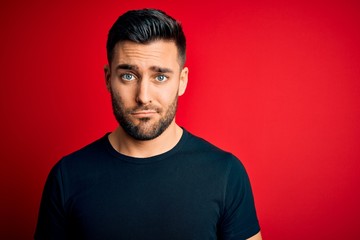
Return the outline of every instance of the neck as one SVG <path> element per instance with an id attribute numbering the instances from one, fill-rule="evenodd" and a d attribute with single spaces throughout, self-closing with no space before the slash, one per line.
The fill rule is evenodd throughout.
<path id="1" fill-rule="evenodd" d="M 109 140 L 111 144 L 114 149 L 122 154 L 133 157 L 143 158 L 155 156 L 166 152 L 172 149 L 179 141 L 182 135 L 183 131 L 177 124 L 173 121 L 165 131 L 159 136 L 154 139 L 145 141 L 141 140 L 137 140 L 128 135 L 120 126 L 113 132 L 109 136 Z"/>

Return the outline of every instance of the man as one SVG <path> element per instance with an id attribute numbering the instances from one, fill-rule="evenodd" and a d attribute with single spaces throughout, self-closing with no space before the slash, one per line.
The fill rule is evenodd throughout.
<path id="1" fill-rule="evenodd" d="M 186 40 L 180 24 L 162 11 L 149 9 L 125 12 L 114 24 L 109 32 L 107 44 L 108 64 L 105 68 L 106 87 L 111 95 L 114 114 L 120 125 L 117 129 L 80 150 L 65 157 L 51 170 L 44 189 L 35 236 L 35 239 L 136 239 L 197 240 L 214 239 L 249 239 L 256 240 L 261 239 L 260 230 L 255 210 L 251 188 L 246 172 L 239 160 L 232 155 L 191 134 L 176 124 L 175 119 L 177 100 L 185 91 L 188 79 L 188 69 L 185 65 Z"/>

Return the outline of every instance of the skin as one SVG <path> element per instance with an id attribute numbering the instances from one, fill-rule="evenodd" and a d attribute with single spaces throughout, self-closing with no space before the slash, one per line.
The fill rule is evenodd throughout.
<path id="1" fill-rule="evenodd" d="M 262 240 L 261 232 L 258 233 L 250 238 L 247 239 L 249 240 Z"/>
<path id="2" fill-rule="evenodd" d="M 157 40 L 147 44 L 139 44 L 127 41 L 118 43 L 115 47 L 114 56 L 110 66 L 106 65 L 104 69 L 107 88 L 119 108 L 123 109 L 123 113 L 132 124 L 137 127 L 142 134 L 150 134 L 153 128 L 163 119 L 173 115 L 171 112 L 176 110 L 174 107 L 178 97 L 184 94 L 188 80 L 188 68 L 182 68 L 175 43 L 171 41 Z M 161 154 L 172 149 L 177 144 L 181 137 L 183 131 L 176 123 L 173 117 L 168 127 L 158 136 L 152 139 L 144 140 L 137 139 L 130 135 L 120 126 L 113 132 L 109 136 L 110 143 L 117 151 L 128 156 L 145 158 Z M 259 232 L 248 240 L 262 240 L 261 233 Z"/>
<path id="3" fill-rule="evenodd" d="M 188 68 L 182 68 L 179 60 L 178 53 L 175 43 L 171 41 L 157 40 L 146 44 L 140 44 L 127 41 L 118 43 L 115 47 L 114 56 L 110 66 L 105 66 L 105 76 L 107 89 L 111 93 L 112 97 L 124 111 L 127 119 L 132 125 L 136 126 L 143 135 L 149 134 L 159 122 L 172 115 L 169 111 L 176 111 L 176 106 L 177 98 L 184 93 L 187 85 L 188 77 Z M 149 157 L 161 154 L 173 148 L 181 138 L 182 130 L 175 122 L 175 117 L 170 122 L 168 127 L 158 136 L 152 139 L 144 140 L 140 140 L 135 138 L 126 132 L 123 127 L 119 126 L 116 130 L 109 135 L 110 142 L 115 149 L 123 154 L 135 157 Z"/>

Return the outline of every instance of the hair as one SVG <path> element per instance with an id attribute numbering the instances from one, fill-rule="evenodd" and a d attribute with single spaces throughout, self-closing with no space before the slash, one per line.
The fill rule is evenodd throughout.
<path id="1" fill-rule="evenodd" d="M 107 58 L 110 65 L 114 55 L 114 48 L 117 43 L 124 41 L 129 41 L 137 43 L 146 44 L 156 40 L 165 40 L 174 41 L 177 48 L 181 67 L 185 64 L 186 56 L 186 39 L 182 29 L 181 23 L 176 20 L 161 10 L 153 9 L 143 9 L 139 10 L 132 10 L 125 13 L 117 19 L 109 31 L 106 47 L 107 49 Z"/>

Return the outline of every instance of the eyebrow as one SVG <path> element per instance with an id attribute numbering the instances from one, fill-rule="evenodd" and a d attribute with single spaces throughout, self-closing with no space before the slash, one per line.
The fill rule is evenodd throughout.
<path id="1" fill-rule="evenodd" d="M 151 70 L 155 72 L 162 73 L 173 73 L 173 70 L 172 70 L 168 68 L 164 68 L 156 66 L 153 66 L 149 68 L 151 69 Z"/>
<path id="2" fill-rule="evenodd" d="M 137 66 L 128 64 L 121 64 L 117 66 L 116 69 L 116 70 L 120 69 L 129 70 L 137 70 L 138 68 Z"/>
<path id="3" fill-rule="evenodd" d="M 151 66 L 150 69 L 151 71 L 161 73 L 173 73 L 173 69 L 172 71 L 170 68 L 165 68 L 157 66 Z M 136 65 L 126 64 L 121 64 L 116 67 L 116 70 L 122 69 L 123 70 L 132 70 L 137 71 L 139 69 Z"/>

